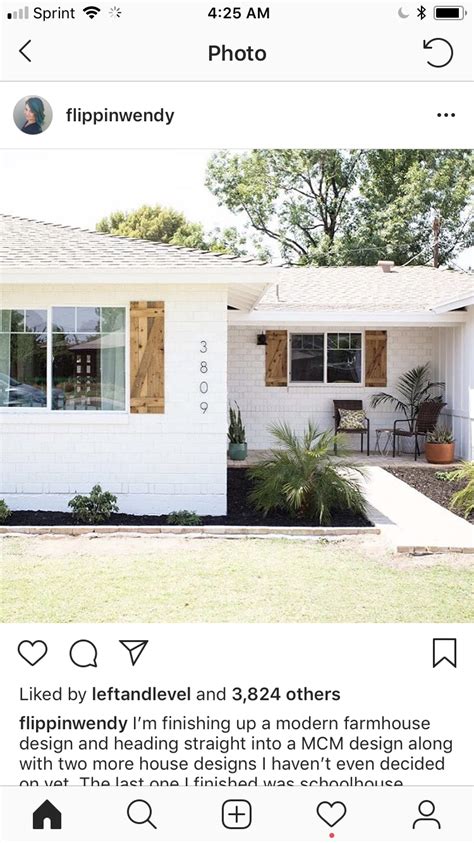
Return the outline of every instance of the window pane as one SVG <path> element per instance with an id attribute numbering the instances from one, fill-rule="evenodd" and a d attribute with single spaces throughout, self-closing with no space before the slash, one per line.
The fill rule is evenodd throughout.
<path id="1" fill-rule="evenodd" d="M 324 335 L 320 334 L 304 334 L 292 336 L 291 353 L 291 380 L 297 382 L 323 382 L 323 359 Z"/>
<path id="2" fill-rule="evenodd" d="M 24 310 L 0 310 L 0 328 L 1 332 L 8 332 L 12 331 L 19 332 L 23 332 L 24 328 Z"/>
<path id="3" fill-rule="evenodd" d="M 101 330 L 105 333 L 117 331 L 125 332 L 125 308 L 102 308 L 102 321 Z"/>
<path id="4" fill-rule="evenodd" d="M 80 307 L 77 310 L 77 332 L 100 332 L 100 308 Z"/>
<path id="5" fill-rule="evenodd" d="M 345 333 L 340 333 L 338 336 L 338 348 L 341 349 L 348 349 L 350 345 L 349 342 L 349 334 Z"/>
<path id="6" fill-rule="evenodd" d="M 361 334 L 351 334 L 350 337 L 350 348 L 353 349 L 361 349 L 362 343 L 362 338 Z"/>
<path id="7" fill-rule="evenodd" d="M 291 344 L 293 349 L 301 349 L 302 347 L 302 335 L 295 335 L 297 334 L 291 336 Z"/>
<path id="8" fill-rule="evenodd" d="M 328 336 L 327 340 L 328 344 L 328 349 L 337 349 L 338 347 L 338 334 L 336 333 L 329 333 Z"/>
<path id="9" fill-rule="evenodd" d="M 42 333 L 47 329 L 47 310 L 25 310 L 25 332 Z"/>
<path id="10" fill-rule="evenodd" d="M 361 379 L 361 351 L 351 350 L 340 350 L 328 349 L 327 360 L 327 383 L 333 383 L 337 382 L 344 383 L 360 383 Z"/>
<path id="11" fill-rule="evenodd" d="M 125 337 L 123 333 L 116 332 L 107 334 L 90 333 L 67 334 L 53 337 L 53 388 L 52 405 L 54 410 L 125 410 Z"/>
<path id="12" fill-rule="evenodd" d="M 14 407 L 46 407 L 46 335 L 29 333 L 1 333 L 0 338 L 0 405 Z"/>
<path id="13" fill-rule="evenodd" d="M 54 307 L 52 313 L 52 328 L 53 332 L 64 333 L 74 332 L 76 330 L 75 319 L 75 308 L 71 307 Z"/>

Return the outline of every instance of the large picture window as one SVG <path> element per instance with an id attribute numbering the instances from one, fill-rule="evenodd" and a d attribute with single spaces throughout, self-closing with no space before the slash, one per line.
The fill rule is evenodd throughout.
<path id="1" fill-rule="evenodd" d="M 47 311 L 19 310 L 1 311 L 0 358 L 0 401 L 3 406 L 30 407 L 48 407 L 57 411 L 122 411 L 126 409 L 125 388 L 125 309 L 102 307 L 52 307 L 50 328 L 47 328 Z M 48 373 L 48 349 L 50 349 L 50 370 Z"/>
<path id="2" fill-rule="evenodd" d="M 297 383 L 349 383 L 360 384 L 362 380 L 362 333 L 325 333 L 312 334 L 291 334 L 290 358 L 291 381 Z"/>

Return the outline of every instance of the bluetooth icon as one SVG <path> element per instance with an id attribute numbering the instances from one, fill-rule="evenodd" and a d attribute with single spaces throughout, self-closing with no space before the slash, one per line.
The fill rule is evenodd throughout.
<path id="1" fill-rule="evenodd" d="M 425 7 L 422 5 L 417 9 L 418 17 L 421 19 L 419 20 L 423 20 L 426 16 L 426 7 Z"/>

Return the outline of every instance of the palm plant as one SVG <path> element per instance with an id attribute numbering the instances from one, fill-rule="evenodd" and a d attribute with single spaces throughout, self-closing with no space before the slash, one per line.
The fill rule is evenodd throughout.
<path id="1" fill-rule="evenodd" d="M 443 382 L 431 382 L 430 377 L 430 366 L 428 362 L 421 366 L 417 366 L 400 376 L 396 384 L 398 395 L 394 395 L 384 392 L 380 392 L 374 395 L 371 400 L 371 406 L 375 408 L 380 405 L 388 404 L 398 412 L 403 413 L 409 425 L 409 429 L 413 431 L 415 421 L 420 405 L 423 401 L 442 401 L 442 395 L 434 395 L 433 390 L 445 387 Z"/>
<path id="2" fill-rule="evenodd" d="M 465 461 L 460 468 L 448 473 L 450 482 L 466 482 L 466 486 L 454 494 L 450 502 L 450 508 L 459 511 L 467 518 L 474 510 L 474 462 L 469 462 Z"/>
<path id="3" fill-rule="evenodd" d="M 250 502 L 266 515 L 271 510 L 280 509 L 295 517 L 299 517 L 314 521 L 322 525 L 330 524 L 334 513 L 338 511 L 348 511 L 356 515 L 364 516 L 366 504 L 359 482 L 354 473 L 363 474 L 361 467 L 353 465 L 345 459 L 334 458 L 334 445 L 337 444 L 340 456 L 341 435 L 326 431 L 321 432 L 311 421 L 300 437 L 286 424 L 276 424 L 269 428 L 272 435 L 283 448 L 274 448 L 269 457 L 248 471 L 255 486 L 249 496 Z"/>

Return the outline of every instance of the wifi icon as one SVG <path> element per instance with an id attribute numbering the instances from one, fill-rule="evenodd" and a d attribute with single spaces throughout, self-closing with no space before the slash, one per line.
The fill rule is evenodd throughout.
<path id="1" fill-rule="evenodd" d="M 90 19 L 94 19 L 99 13 L 102 10 L 98 7 L 94 6 L 88 6 L 83 9 L 83 11 Z"/>

